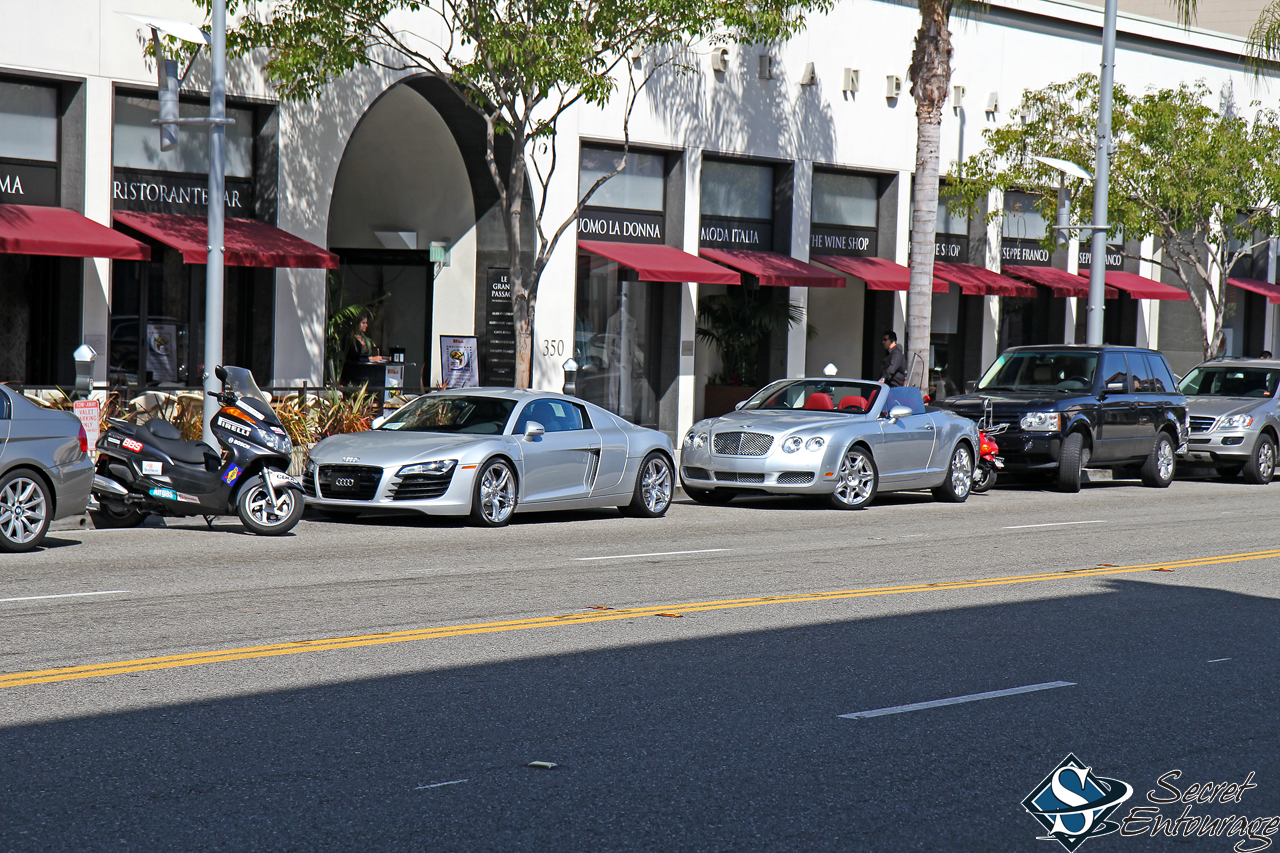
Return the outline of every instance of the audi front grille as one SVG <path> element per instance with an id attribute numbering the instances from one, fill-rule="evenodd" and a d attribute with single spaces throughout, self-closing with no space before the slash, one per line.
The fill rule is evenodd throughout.
<path id="1" fill-rule="evenodd" d="M 343 465 L 320 465 L 318 471 L 318 484 L 320 497 L 327 499 L 350 500 L 373 500 L 376 496 L 383 472 L 383 468 L 371 466 Z"/>

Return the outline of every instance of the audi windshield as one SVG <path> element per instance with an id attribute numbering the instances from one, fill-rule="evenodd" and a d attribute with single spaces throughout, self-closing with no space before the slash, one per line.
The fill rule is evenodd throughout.
<path id="1" fill-rule="evenodd" d="M 402 408 L 379 427 L 384 430 L 501 435 L 516 404 L 514 400 L 468 395 L 446 395 L 428 394 L 417 399 Z"/>

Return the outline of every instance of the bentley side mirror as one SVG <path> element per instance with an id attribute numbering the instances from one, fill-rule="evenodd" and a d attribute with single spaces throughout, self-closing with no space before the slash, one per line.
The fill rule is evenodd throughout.
<path id="1" fill-rule="evenodd" d="M 537 437 L 544 435 L 546 431 L 543 425 L 534 421 L 529 421 L 526 426 L 524 437 L 525 440 L 531 441 Z"/>
<path id="2" fill-rule="evenodd" d="M 735 410 L 740 410 L 745 404 L 748 400 L 742 400 L 737 402 L 734 406 Z"/>
<path id="3" fill-rule="evenodd" d="M 888 415 L 889 419 L 895 421 L 909 416 L 913 413 L 910 407 L 903 405 L 894 405 L 889 410 Z"/>

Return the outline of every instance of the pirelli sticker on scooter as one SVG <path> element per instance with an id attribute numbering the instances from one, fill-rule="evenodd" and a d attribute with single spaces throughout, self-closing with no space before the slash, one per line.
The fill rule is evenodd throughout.
<path id="1" fill-rule="evenodd" d="M 216 420 L 216 424 L 220 427 L 227 429 L 245 436 L 251 436 L 251 431 L 250 427 L 235 422 L 220 416 Z"/>
<path id="2" fill-rule="evenodd" d="M 229 485 L 234 484 L 243 471 L 238 466 L 232 465 L 227 470 L 222 476 L 223 482 Z"/>
<path id="3" fill-rule="evenodd" d="M 121 442 L 121 446 L 125 449 L 136 453 L 142 451 L 143 447 L 142 443 L 134 439 L 131 438 L 125 439 Z"/>

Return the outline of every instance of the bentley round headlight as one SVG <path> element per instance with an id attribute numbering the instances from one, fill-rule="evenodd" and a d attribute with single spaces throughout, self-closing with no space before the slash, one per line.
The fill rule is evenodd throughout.
<path id="1" fill-rule="evenodd" d="M 687 448 L 691 446 L 693 442 L 695 433 L 693 431 L 689 431 L 686 435 L 683 440 L 683 446 Z"/>
<path id="2" fill-rule="evenodd" d="M 694 448 L 701 448 L 707 445 L 708 441 L 708 435 L 705 433 L 699 433 L 694 438 L 693 444 Z"/>
<path id="3" fill-rule="evenodd" d="M 1250 426 L 1253 419 L 1251 415 L 1235 415 L 1223 418 L 1219 425 L 1221 429 L 1242 429 Z"/>
<path id="4" fill-rule="evenodd" d="M 797 436 L 791 436 L 784 441 L 782 445 L 783 451 L 787 453 L 796 453 L 801 447 L 803 442 L 801 438 Z"/>
<path id="5" fill-rule="evenodd" d="M 822 448 L 826 443 L 824 438 L 820 437 L 813 437 L 808 440 L 805 445 L 806 449 L 810 451 L 816 451 Z"/>

